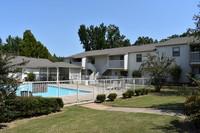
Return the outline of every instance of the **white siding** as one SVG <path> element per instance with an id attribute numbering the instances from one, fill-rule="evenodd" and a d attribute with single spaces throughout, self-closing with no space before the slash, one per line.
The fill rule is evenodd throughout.
<path id="1" fill-rule="evenodd" d="M 104 67 L 107 63 L 107 56 L 97 56 L 99 57 L 95 57 L 95 64 L 93 64 L 98 72 L 99 71 L 100 71 L 102 67 Z"/>
<path id="2" fill-rule="evenodd" d="M 191 72 L 191 69 L 189 65 L 189 56 L 190 50 L 189 45 L 185 44 L 186 45 L 175 45 L 171 46 L 159 47 L 157 48 L 157 52 L 158 50 L 160 54 L 161 53 L 163 52 L 167 55 L 165 56 L 172 57 L 173 57 L 172 51 L 173 47 L 180 47 L 180 56 L 176 57 L 174 57 L 175 59 L 175 63 L 173 64 L 176 64 L 180 66 L 181 66 L 182 70 L 182 72 L 181 77 L 179 82 L 188 82 L 188 77 L 187 79 L 186 74 Z"/>
<path id="3" fill-rule="evenodd" d="M 69 71 L 69 79 L 80 80 L 81 78 L 81 69 L 74 68 L 70 68 Z"/>
<path id="4" fill-rule="evenodd" d="M 143 62 L 137 62 L 136 59 L 136 55 L 138 54 L 142 54 L 142 61 L 146 60 L 147 59 L 147 55 L 148 53 L 153 54 L 155 54 L 155 52 L 142 52 L 138 53 L 129 53 L 128 64 L 128 76 L 131 77 L 132 77 L 132 71 L 137 70 L 139 70 L 142 63 Z"/>
<path id="5" fill-rule="evenodd" d="M 82 59 L 82 66 L 84 70 L 86 66 L 86 57 L 85 57 L 83 58 Z"/>
<path id="6" fill-rule="evenodd" d="M 128 54 L 124 55 L 124 69 L 127 70 L 128 68 Z"/>

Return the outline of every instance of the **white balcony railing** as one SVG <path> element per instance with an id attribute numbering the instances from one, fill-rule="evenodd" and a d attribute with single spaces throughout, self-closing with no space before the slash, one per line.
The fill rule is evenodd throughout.
<path id="1" fill-rule="evenodd" d="M 73 62 L 72 64 L 79 65 L 77 66 L 82 66 L 82 62 Z"/>
<path id="2" fill-rule="evenodd" d="M 197 52 L 190 52 L 190 62 L 200 62 L 200 52 L 199 51 Z"/>
<path id="3" fill-rule="evenodd" d="M 115 68 L 118 69 L 116 68 L 123 69 L 124 69 L 124 60 L 109 60 L 108 64 L 108 68 Z"/>

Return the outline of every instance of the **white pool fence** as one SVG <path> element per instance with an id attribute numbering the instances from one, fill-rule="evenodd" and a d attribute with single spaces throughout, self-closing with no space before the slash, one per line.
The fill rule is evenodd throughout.
<path id="1" fill-rule="evenodd" d="M 151 85 L 151 79 L 147 78 L 124 78 L 122 79 L 109 79 L 89 80 L 75 80 L 55 81 L 43 81 L 27 82 L 23 82 L 18 89 L 19 95 L 24 96 L 33 96 L 54 97 L 58 97 L 62 98 L 65 105 L 78 104 L 80 104 L 84 102 L 91 102 L 95 101 L 96 97 L 96 95 L 101 94 L 106 94 L 107 97 L 110 93 L 115 93 L 119 96 L 122 96 L 122 93 L 126 92 L 129 88 L 134 90 L 138 88 L 145 88 Z M 67 90 L 64 88 L 70 89 L 70 92 L 63 92 L 63 90 Z M 47 88 L 51 86 L 51 90 Z"/>

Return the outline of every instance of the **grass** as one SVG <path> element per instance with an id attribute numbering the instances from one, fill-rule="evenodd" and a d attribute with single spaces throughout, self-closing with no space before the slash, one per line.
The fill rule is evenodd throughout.
<path id="1" fill-rule="evenodd" d="M 181 110 L 183 109 L 183 104 L 186 99 L 184 96 L 180 96 L 178 91 L 180 91 L 177 89 L 161 89 L 161 92 L 159 93 L 149 93 L 148 95 L 140 96 L 135 96 L 131 98 L 124 99 L 120 98 L 117 99 L 113 102 L 105 102 L 102 104 L 110 106 L 127 107 L 138 107 L 151 108 L 164 109 Z"/>
<path id="2" fill-rule="evenodd" d="M 64 108 L 62 112 L 55 114 L 42 117 L 34 119 L 25 119 L 17 121 L 18 122 L 11 123 L 12 127 L 3 129 L 0 129 L 0 133 L 64 133 L 68 132 L 72 133 L 76 132 L 77 133 L 86 133 L 90 132 L 95 133 L 95 132 L 108 133 L 106 132 L 113 133 L 124 133 L 122 132 L 131 133 L 161 133 L 166 132 L 173 133 L 177 132 L 178 133 L 184 133 L 186 129 L 191 129 L 184 125 L 181 118 L 170 116 L 159 115 L 140 113 L 135 113 L 108 111 L 103 111 L 88 109 L 83 107 L 77 106 L 70 107 Z"/>

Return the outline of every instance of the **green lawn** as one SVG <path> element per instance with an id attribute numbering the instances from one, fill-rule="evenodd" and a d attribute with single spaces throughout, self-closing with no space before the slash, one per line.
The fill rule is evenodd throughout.
<path id="1" fill-rule="evenodd" d="M 186 99 L 184 96 L 180 96 L 177 89 L 162 89 L 160 93 L 149 93 L 148 95 L 140 96 L 135 96 L 131 98 L 124 99 L 120 98 L 117 99 L 113 102 L 105 102 L 102 104 L 112 106 L 129 107 L 141 107 L 150 108 L 167 109 L 175 109 L 179 110 L 183 109 L 183 104 Z"/>
<path id="2" fill-rule="evenodd" d="M 182 133 L 187 132 L 183 129 L 190 129 L 181 122 L 184 121 L 180 118 L 171 116 L 158 115 L 141 113 L 135 113 L 108 111 L 102 111 L 89 109 L 82 107 L 77 106 L 68 107 L 63 109 L 64 110 L 60 113 L 42 117 L 41 118 L 20 120 L 13 124 L 11 128 L 4 129 L 0 129 L 0 133 L 67 133 L 65 132 L 74 133 L 100 133 L 98 132 L 105 133 L 161 133 L 166 132 L 173 133 L 177 132 Z"/>

